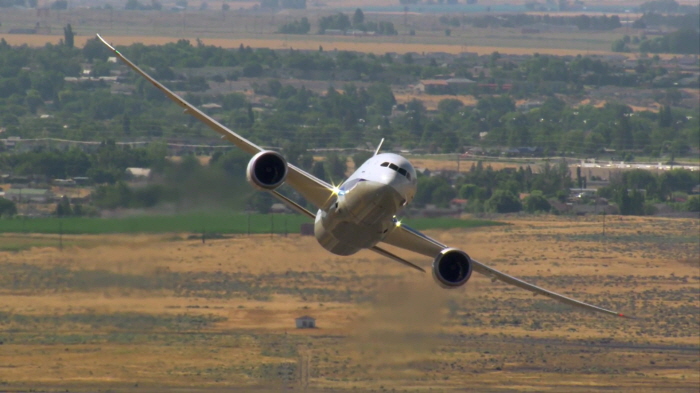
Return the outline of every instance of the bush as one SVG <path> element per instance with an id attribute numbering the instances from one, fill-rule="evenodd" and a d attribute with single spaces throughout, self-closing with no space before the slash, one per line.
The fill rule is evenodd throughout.
<path id="1" fill-rule="evenodd" d="M 11 217 L 17 214 L 17 209 L 15 203 L 9 200 L 4 198 L 0 198 L 0 216 L 5 217 Z"/>
<path id="2" fill-rule="evenodd" d="M 547 199 L 544 196 L 541 191 L 536 190 L 532 192 L 529 196 L 525 198 L 524 202 L 525 202 L 524 207 L 527 212 L 531 213 L 540 212 L 548 212 L 551 208 L 551 206 Z"/>
<path id="3" fill-rule="evenodd" d="M 487 202 L 487 207 L 489 211 L 501 213 L 509 213 L 518 212 L 522 210 L 522 204 L 518 197 L 510 191 L 504 190 L 497 190 Z"/>
<path id="4" fill-rule="evenodd" d="M 700 196 L 696 195 L 697 196 L 691 196 L 685 203 L 685 208 L 687 211 L 694 212 L 700 212 Z"/>

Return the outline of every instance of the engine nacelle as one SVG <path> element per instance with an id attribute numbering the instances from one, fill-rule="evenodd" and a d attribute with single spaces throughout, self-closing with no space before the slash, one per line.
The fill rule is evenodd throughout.
<path id="1" fill-rule="evenodd" d="M 288 171 L 288 165 L 286 159 L 279 153 L 275 151 L 262 151 L 253 156 L 247 167 L 246 173 L 247 181 L 256 188 L 262 190 L 273 190 L 283 184 L 286 179 Z"/>
<path id="2" fill-rule="evenodd" d="M 472 271 L 472 263 L 470 257 L 463 251 L 452 248 L 443 249 L 435 259 L 432 266 L 432 271 L 434 279 L 441 287 L 449 289 L 459 287 L 465 284 L 470 278 Z"/>

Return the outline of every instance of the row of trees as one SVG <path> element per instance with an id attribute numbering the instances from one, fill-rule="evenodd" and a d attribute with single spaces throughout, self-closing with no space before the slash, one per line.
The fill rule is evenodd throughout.
<path id="1" fill-rule="evenodd" d="M 700 29 L 700 14 L 696 11 L 693 13 L 689 13 L 680 15 L 674 14 L 662 14 L 651 12 L 644 13 L 641 17 L 633 22 L 632 27 L 639 29 L 669 27 L 681 29 L 692 29 L 696 30 Z"/>
<path id="2" fill-rule="evenodd" d="M 332 15 L 320 18 L 318 22 L 319 26 L 319 34 L 325 34 L 327 30 L 339 30 L 344 32 L 350 29 L 360 30 L 366 32 L 374 32 L 381 35 L 394 35 L 398 34 L 392 22 L 384 21 L 375 22 L 373 21 L 365 21 L 364 13 L 358 8 L 353 15 L 352 19 L 343 13 L 339 13 Z"/>
<path id="3" fill-rule="evenodd" d="M 304 17 L 300 20 L 296 20 L 282 26 L 278 29 L 278 33 L 287 34 L 307 34 L 310 30 L 310 24 L 308 18 Z"/>
<path id="4" fill-rule="evenodd" d="M 518 28 L 540 23 L 551 25 L 572 25 L 581 30 L 612 30 L 622 26 L 619 17 L 615 15 L 590 16 L 583 14 L 575 16 L 559 16 L 524 14 L 505 14 L 501 15 L 488 15 L 453 17 L 443 16 L 439 19 L 441 23 L 451 25 L 457 27 L 464 24 L 479 28 Z"/>
<path id="5" fill-rule="evenodd" d="M 245 169 L 250 157 L 237 149 L 215 153 L 207 165 L 202 165 L 195 156 L 189 155 L 178 161 L 165 160 L 164 146 L 155 145 L 144 148 L 120 147 L 107 140 L 94 154 L 88 155 L 78 150 L 59 151 L 40 150 L 18 155 L 1 155 L 2 170 L 22 174 L 43 175 L 47 178 L 89 176 L 96 185 L 92 198 L 94 207 L 106 209 L 123 208 L 148 208 L 167 203 L 180 210 L 205 206 L 216 206 L 241 210 L 246 208 L 265 211 L 273 201 L 265 195 L 255 192 L 245 180 Z M 546 212 L 551 210 L 550 200 L 565 201 L 574 185 L 567 164 L 545 165 L 536 173 L 529 167 L 497 171 L 478 162 L 466 173 L 453 177 L 418 175 L 418 190 L 413 205 L 420 207 L 430 203 L 445 207 L 456 197 L 467 199 L 466 211 L 509 213 L 523 210 L 529 212 Z M 617 203 L 622 214 L 644 215 L 653 213 L 653 203 L 674 201 L 674 196 L 689 194 L 700 181 L 698 174 L 687 170 L 678 169 L 658 174 L 643 170 L 627 171 L 613 177 L 610 185 L 599 190 L 599 195 Z M 282 152 L 292 163 L 329 182 L 337 183 L 345 178 L 347 157 L 331 154 L 323 161 L 314 160 L 312 155 L 299 145 L 287 144 Z M 139 165 L 152 168 L 152 181 L 149 185 L 132 188 L 126 184 L 125 167 Z M 94 208 L 70 204 L 68 200 L 60 200 L 56 208 L 56 214 L 63 216 L 96 214 Z M 697 211 L 698 197 L 690 197 L 679 209 Z M 362 152 L 351 156 L 356 167 L 366 160 L 372 153 Z M 302 205 L 307 203 L 292 190 L 285 186 L 284 192 Z M 521 200 L 521 193 L 530 194 Z"/>
<path id="6" fill-rule="evenodd" d="M 632 42 L 638 45 L 638 51 L 642 53 L 668 53 L 691 54 L 700 54 L 700 33 L 695 29 L 690 29 L 684 28 L 672 33 L 650 39 L 643 36 L 641 40 L 636 37 Z M 612 52 L 631 52 L 630 39 L 628 35 L 616 41 L 612 45 Z"/>
<path id="7" fill-rule="evenodd" d="M 77 177 L 89 177 L 93 182 L 98 184 L 107 183 L 112 184 L 126 178 L 125 170 L 129 167 L 147 167 L 159 170 L 165 167 L 166 145 L 155 143 L 146 148 L 133 148 L 118 146 L 112 139 L 104 142 L 94 151 L 88 154 L 82 150 L 75 148 L 64 151 L 41 147 L 29 152 L 11 154 L 7 153 L 0 155 L 0 171 L 17 175 L 40 175 L 50 179 L 61 179 Z"/>

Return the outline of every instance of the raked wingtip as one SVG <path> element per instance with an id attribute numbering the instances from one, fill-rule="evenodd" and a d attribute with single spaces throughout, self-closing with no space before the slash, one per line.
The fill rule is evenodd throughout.
<path id="1" fill-rule="evenodd" d="M 96 33 L 97 38 L 105 45 L 110 49 L 113 51 L 116 51 L 116 49 L 111 45 L 98 33 L 97 35 Z"/>

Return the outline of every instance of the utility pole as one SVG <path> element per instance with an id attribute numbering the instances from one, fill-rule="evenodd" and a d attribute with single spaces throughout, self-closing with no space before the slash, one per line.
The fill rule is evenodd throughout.
<path id="1" fill-rule="evenodd" d="M 63 220 L 59 219 L 59 249 L 61 252 L 63 248 L 62 239 L 62 221 Z"/>
<path id="2" fill-rule="evenodd" d="M 603 237 L 605 241 L 606 231 L 606 226 L 605 228 L 606 222 L 606 213 L 604 209 L 603 214 Z"/>

